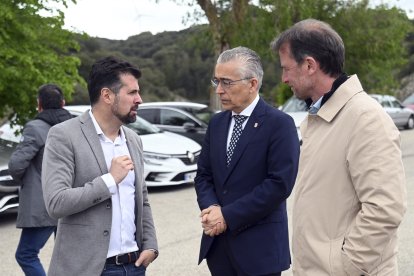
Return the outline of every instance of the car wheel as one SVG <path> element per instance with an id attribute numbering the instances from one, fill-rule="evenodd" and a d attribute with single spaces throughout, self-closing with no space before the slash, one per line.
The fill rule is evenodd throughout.
<path id="1" fill-rule="evenodd" d="M 413 116 L 409 117 L 409 118 L 406 125 L 405 124 L 405 129 L 413 129 L 414 127 L 414 117 Z"/>

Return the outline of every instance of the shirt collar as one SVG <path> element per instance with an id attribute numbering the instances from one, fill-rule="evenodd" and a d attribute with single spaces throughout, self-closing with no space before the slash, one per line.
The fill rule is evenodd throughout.
<path id="1" fill-rule="evenodd" d="M 89 114 L 91 118 L 94 125 L 95 129 L 97 133 L 101 140 L 102 139 L 108 139 L 103 132 L 95 118 L 90 108 L 89 113 Z M 121 126 L 120 130 L 120 134 L 118 136 L 119 139 L 120 137 L 121 143 L 123 143 L 126 141 L 125 136 L 125 134 Z"/>
<path id="2" fill-rule="evenodd" d="M 243 111 L 238 114 L 233 111 L 232 110 L 232 115 L 242 115 L 250 117 L 260 98 L 259 94 L 257 94 L 256 97 L 249 106 L 246 107 Z"/>

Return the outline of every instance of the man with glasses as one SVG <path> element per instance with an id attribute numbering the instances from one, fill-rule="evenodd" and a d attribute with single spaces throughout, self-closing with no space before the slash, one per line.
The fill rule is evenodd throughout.
<path id="1" fill-rule="evenodd" d="M 290 266 L 286 201 L 292 190 L 297 172 L 299 153 L 299 142 L 295 126 L 291 117 L 265 103 L 258 95 L 262 83 L 263 71 L 259 56 L 253 51 L 244 47 L 238 47 L 224 52 L 218 58 L 212 83 L 221 101 L 224 111 L 217 114 L 210 121 L 198 164 L 198 170 L 195 183 L 203 232 L 199 261 L 206 259 L 212 276 L 253 275 L 279 275 Z"/>

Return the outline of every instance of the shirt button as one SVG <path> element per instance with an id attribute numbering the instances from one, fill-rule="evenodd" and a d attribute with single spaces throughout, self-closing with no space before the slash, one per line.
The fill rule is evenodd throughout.
<path id="1" fill-rule="evenodd" d="M 109 232 L 110 231 L 105 230 L 103 233 L 104 236 L 108 236 Z"/>

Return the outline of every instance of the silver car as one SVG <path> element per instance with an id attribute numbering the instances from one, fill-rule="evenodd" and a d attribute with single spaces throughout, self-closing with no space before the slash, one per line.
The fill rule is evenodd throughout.
<path id="1" fill-rule="evenodd" d="M 384 109 L 390 116 L 394 122 L 397 127 L 401 128 L 410 129 L 414 129 L 414 111 L 408 108 L 403 105 L 394 97 L 390 95 L 385 95 L 371 94 L 369 95 L 379 102 Z"/>

